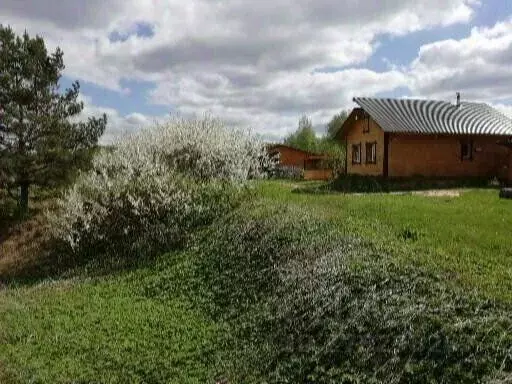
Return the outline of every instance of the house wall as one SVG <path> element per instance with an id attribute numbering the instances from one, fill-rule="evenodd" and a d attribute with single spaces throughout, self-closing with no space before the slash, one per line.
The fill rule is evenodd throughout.
<path id="1" fill-rule="evenodd" d="M 293 166 L 297 167 L 304 168 L 305 161 L 307 157 L 307 153 L 287 147 L 276 147 L 272 152 L 279 152 L 280 156 L 279 164 L 286 166 Z"/>
<path id="2" fill-rule="evenodd" d="M 504 137 L 479 135 L 465 136 L 404 134 L 388 133 L 388 177 L 410 177 L 414 176 L 437 177 L 493 177 L 506 178 L 512 174 L 509 163 L 509 149 L 496 143 Z M 370 129 L 368 133 L 363 132 L 363 126 L 369 123 L 367 119 L 359 119 L 352 124 L 345 137 L 347 148 L 347 174 L 373 175 L 374 176 L 384 175 L 384 156 L 385 134 L 376 122 L 370 119 Z M 367 164 L 365 146 L 366 142 L 377 142 L 377 164 Z M 472 160 L 461 160 L 461 141 L 471 139 L 473 143 Z M 352 164 L 352 145 L 361 143 L 361 164 Z"/>
<path id="3" fill-rule="evenodd" d="M 363 128 L 367 126 L 368 123 L 368 119 L 357 119 L 346 134 L 347 152 L 347 174 L 353 174 L 370 175 L 374 176 L 383 174 L 384 154 L 384 133 L 382 130 L 374 120 L 370 118 L 370 127 L 369 132 L 363 132 Z M 376 160 L 376 164 L 366 164 L 366 151 L 365 144 L 368 142 L 377 142 Z M 361 164 L 352 164 L 352 145 L 361 143 Z"/>
<path id="4" fill-rule="evenodd" d="M 403 134 L 390 134 L 389 141 L 389 177 L 407 177 L 420 175 L 430 177 L 505 177 L 508 172 L 508 149 L 495 143 L 500 138 L 496 136 L 470 136 L 425 135 Z M 461 140 L 469 138 L 473 141 L 473 160 L 461 160 Z"/>
<path id="5" fill-rule="evenodd" d="M 512 149 L 509 148 L 509 157 L 507 175 L 506 180 L 508 185 L 511 186 L 512 186 Z"/>

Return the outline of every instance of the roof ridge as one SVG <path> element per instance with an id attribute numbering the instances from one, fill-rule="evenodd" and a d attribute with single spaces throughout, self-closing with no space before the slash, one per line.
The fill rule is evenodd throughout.
<path id="1" fill-rule="evenodd" d="M 512 135 L 512 119 L 487 103 L 465 101 L 461 102 L 462 108 L 458 108 L 456 104 L 441 100 L 402 98 L 354 97 L 353 100 L 371 116 L 381 127 L 385 132 L 399 132 L 433 134 L 476 134 L 499 135 Z"/>
<path id="2" fill-rule="evenodd" d="M 401 101 L 410 101 L 431 102 L 435 102 L 446 103 L 456 105 L 448 100 L 435 99 L 423 98 L 412 98 L 404 97 L 400 98 L 386 97 L 376 97 L 362 96 L 360 97 L 353 97 L 353 101 L 364 99 L 371 100 L 378 100 L 382 101 L 386 100 Z M 484 105 L 491 106 L 487 103 L 482 101 L 482 102 L 475 101 L 461 100 L 461 104 L 466 103 L 464 104 L 469 104 Z"/>

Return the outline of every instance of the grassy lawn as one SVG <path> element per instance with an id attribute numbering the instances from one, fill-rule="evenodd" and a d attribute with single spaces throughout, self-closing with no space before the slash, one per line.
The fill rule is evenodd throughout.
<path id="1" fill-rule="evenodd" d="M 101 278 L 80 277 L 46 282 L 36 285 L 2 287 L 0 274 L 0 383 L 33 383 L 98 382 L 111 383 L 138 382 L 199 383 L 211 381 L 219 347 L 216 343 L 221 326 L 197 309 L 185 295 L 168 296 L 148 295 L 143 289 L 161 274 L 174 285 L 185 285 L 187 261 L 171 261 L 166 256 L 159 262 L 138 270 L 121 272 Z M 466 190 L 458 197 L 432 197 L 408 194 L 377 194 L 359 195 L 298 193 L 296 189 L 312 184 L 273 181 L 260 183 L 256 193 L 269 204 L 297 205 L 331 222 L 346 233 L 369 239 L 401 262 L 426 266 L 468 289 L 474 289 L 490 297 L 512 302 L 512 243 L 510 239 L 512 224 L 512 201 L 500 200 L 496 190 Z"/>
<path id="2" fill-rule="evenodd" d="M 148 271 L 143 270 L 97 281 L 61 281 L 28 288 L 12 288 L 0 293 L 0 383 L 68 383 L 73 382 L 132 383 L 203 383 L 208 381 L 212 346 L 216 333 L 216 325 L 191 308 L 189 304 L 178 298 L 169 298 L 164 301 L 145 297 L 139 287 L 147 276 Z M 152 275 L 159 273 L 153 269 Z"/>
<path id="3" fill-rule="evenodd" d="M 260 185 L 259 193 L 271 201 L 300 205 L 333 222 L 343 231 L 373 240 L 389 250 L 393 255 L 407 263 L 418 263 L 441 273 L 446 273 L 448 277 L 470 289 L 477 289 L 493 298 L 512 300 L 512 201 L 498 198 L 498 191 L 486 189 L 462 190 L 459 197 L 446 197 L 418 195 L 409 193 L 401 194 L 350 194 L 332 193 L 328 194 L 296 193 L 302 188 L 314 185 L 309 183 L 268 182 Z"/>

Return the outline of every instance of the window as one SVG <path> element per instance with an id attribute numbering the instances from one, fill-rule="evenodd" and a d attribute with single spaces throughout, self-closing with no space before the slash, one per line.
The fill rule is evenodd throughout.
<path id="1" fill-rule="evenodd" d="M 366 163 L 369 164 L 376 164 L 376 159 L 377 143 L 375 142 L 367 142 L 366 145 Z"/>
<path id="2" fill-rule="evenodd" d="M 370 120 L 371 120 L 369 115 L 366 115 L 364 120 L 363 123 L 363 133 L 369 133 L 370 131 Z"/>
<path id="3" fill-rule="evenodd" d="M 466 141 L 462 141 L 461 144 L 461 159 L 462 161 L 467 160 L 472 160 L 473 158 L 473 143 L 470 139 Z"/>
<path id="4" fill-rule="evenodd" d="M 355 164 L 361 164 L 361 143 L 352 145 L 352 163 Z"/>

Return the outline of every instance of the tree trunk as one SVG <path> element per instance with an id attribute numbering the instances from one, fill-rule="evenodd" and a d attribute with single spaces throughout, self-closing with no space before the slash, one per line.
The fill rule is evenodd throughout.
<path id="1" fill-rule="evenodd" d="M 20 186 L 19 204 L 19 208 L 21 215 L 26 215 L 28 211 L 29 195 L 29 184 L 27 183 L 21 183 Z"/>

